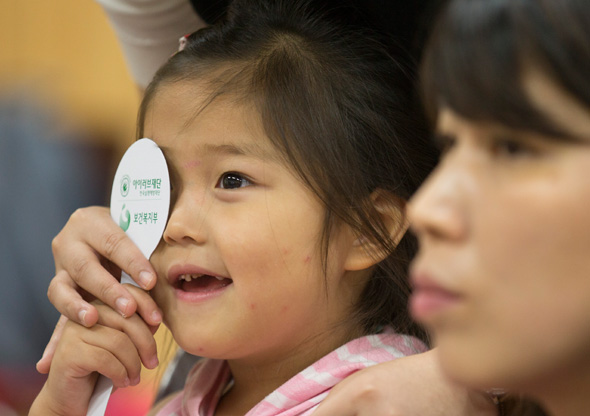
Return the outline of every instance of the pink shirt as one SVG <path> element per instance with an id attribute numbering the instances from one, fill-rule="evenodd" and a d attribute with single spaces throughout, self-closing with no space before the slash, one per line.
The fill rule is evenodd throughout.
<path id="1" fill-rule="evenodd" d="M 419 340 L 409 336 L 396 334 L 390 328 L 379 334 L 365 336 L 351 341 L 325 356 L 315 363 L 296 375 L 270 394 L 246 414 L 246 416 L 283 416 L 310 415 L 338 382 L 357 371 L 379 363 L 426 351 L 427 347 Z M 222 360 L 202 359 L 193 368 L 187 378 L 184 390 L 177 395 L 159 412 L 157 416 L 213 416 L 218 402 L 223 392 L 231 381 L 231 375 L 228 364 Z"/>

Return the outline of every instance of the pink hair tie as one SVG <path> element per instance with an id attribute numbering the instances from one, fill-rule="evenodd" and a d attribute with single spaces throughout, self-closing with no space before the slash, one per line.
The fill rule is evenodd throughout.
<path id="1" fill-rule="evenodd" d="M 179 43 L 178 52 L 183 51 L 188 41 L 188 36 L 189 38 L 190 34 L 188 34 L 183 36 L 179 39 Z"/>

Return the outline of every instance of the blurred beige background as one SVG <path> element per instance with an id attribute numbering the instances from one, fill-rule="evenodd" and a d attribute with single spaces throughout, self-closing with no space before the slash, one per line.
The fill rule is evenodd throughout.
<path id="1" fill-rule="evenodd" d="M 15 193 L 13 176 L 24 176 L 18 165 L 30 162 L 11 161 L 20 141 L 15 135 L 11 119 L 20 119 L 23 112 L 16 104 L 22 97 L 53 121 L 39 126 L 39 138 L 20 153 L 27 155 L 36 146 L 40 149 L 37 161 L 56 153 L 57 162 L 28 182 L 24 191 L 33 195 L 26 201 L 30 205 L 39 205 L 40 210 L 46 208 L 47 201 L 40 197 L 41 188 L 48 186 L 55 171 L 57 183 L 72 170 L 59 173 L 63 161 L 78 157 L 80 146 L 84 155 L 94 162 L 96 154 L 96 169 L 83 171 L 81 182 L 104 176 L 105 188 L 100 190 L 97 203 L 108 204 L 110 179 L 123 152 L 134 141 L 136 116 L 140 95 L 128 72 L 116 38 L 100 6 L 92 0 L 0 0 L 0 99 L 3 103 L 0 128 L 0 161 L 0 187 L 5 193 L 0 196 L 6 203 Z M 20 295 L 26 300 L 15 299 L 13 307 L 0 308 L 2 322 L 15 322 L 14 326 L 0 325 L 0 339 L 13 339 L 14 328 L 25 328 L 25 342 L 14 336 L 16 347 L 32 344 L 29 340 L 36 336 L 43 345 L 50 331 L 56 318 L 40 310 L 28 318 L 23 311 L 32 309 L 32 305 L 51 307 L 46 300 L 46 288 L 54 272 L 51 256 L 50 240 L 64 224 L 76 205 L 57 204 L 63 216 L 42 217 L 43 224 L 50 222 L 43 237 L 34 229 L 26 231 L 16 226 L 12 235 L 5 225 L 15 221 L 0 222 L 1 233 L 0 241 L 13 251 L 0 258 L 4 296 L 0 301 Z M 38 345 L 24 361 L 4 355 L 0 369 L 0 416 L 26 414 L 30 403 L 44 380 L 35 371 L 31 356 L 41 358 Z M 153 394 L 155 380 L 160 373 L 156 371 L 144 373 L 144 380 L 139 387 L 119 395 L 118 402 L 122 407 L 110 414 L 140 415 L 144 412 Z M 14 240 L 24 234 L 23 248 L 15 247 Z M 27 269 L 29 263 L 38 263 L 41 271 Z M 15 285 L 10 282 L 34 282 L 28 286 Z M 16 209 L 9 203 L 4 215 Z M 76 204 L 80 199 L 71 198 L 70 204 Z M 73 141 L 72 146 L 58 141 Z M 23 257 L 19 264 L 14 258 Z M 41 258 L 48 260 L 41 266 Z M 12 147 L 5 144 L 13 141 Z"/>
<path id="2" fill-rule="evenodd" d="M 100 6 L 91 0 L 0 0 L 0 92 L 17 88 L 25 88 L 33 92 L 59 114 L 66 128 L 82 129 L 90 133 L 91 138 L 120 150 L 126 148 L 134 138 L 136 112 L 139 101 L 139 94 L 127 70 L 115 36 Z"/>

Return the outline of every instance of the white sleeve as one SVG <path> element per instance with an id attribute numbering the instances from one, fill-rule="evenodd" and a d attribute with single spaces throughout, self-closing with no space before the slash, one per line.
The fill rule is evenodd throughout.
<path id="1" fill-rule="evenodd" d="M 207 25 L 196 13 L 188 0 L 96 0 L 103 8 L 108 17 L 121 45 L 126 62 L 134 79 L 140 87 L 145 88 L 151 80 L 156 71 L 178 48 L 179 38 Z"/>

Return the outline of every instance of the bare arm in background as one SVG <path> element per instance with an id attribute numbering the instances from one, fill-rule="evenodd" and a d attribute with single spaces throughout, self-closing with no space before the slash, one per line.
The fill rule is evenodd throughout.
<path id="1" fill-rule="evenodd" d="M 118 38 L 128 67 L 137 85 L 143 90 L 148 85 L 156 71 L 178 48 L 178 42 L 180 37 L 206 26 L 205 22 L 194 11 L 189 0 L 94 0 L 101 4 Z"/>

